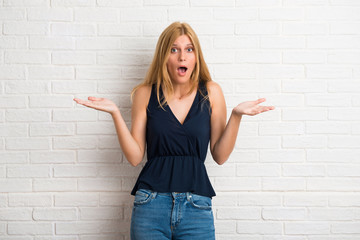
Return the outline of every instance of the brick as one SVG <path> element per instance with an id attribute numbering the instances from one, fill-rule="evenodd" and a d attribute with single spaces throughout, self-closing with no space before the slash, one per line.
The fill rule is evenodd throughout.
<path id="1" fill-rule="evenodd" d="M 326 21 L 336 20 L 355 21 L 360 19 L 359 14 L 360 9 L 359 7 L 331 6 L 322 6 L 320 7 L 307 7 L 305 11 L 305 20 L 315 20 Z"/>
<path id="2" fill-rule="evenodd" d="M 266 222 L 254 222 L 241 221 L 237 222 L 237 232 L 243 234 L 281 234 L 282 232 L 282 224 L 277 222 L 270 222 L 272 221 Z"/>
<path id="3" fill-rule="evenodd" d="M 231 37 L 229 36 L 225 37 L 219 36 L 215 36 L 213 42 L 214 40 L 214 48 L 217 49 L 244 49 L 259 48 L 259 42 L 257 37 L 252 37 L 254 36 L 249 37 L 245 36 L 243 37 L 235 36 Z"/>
<path id="4" fill-rule="evenodd" d="M 123 23 L 123 21 L 127 22 L 142 21 L 146 22 L 149 21 L 165 21 L 167 16 L 166 9 L 158 8 L 138 9 L 140 8 L 122 8 L 120 12 L 120 19 Z"/>
<path id="5" fill-rule="evenodd" d="M 360 151 L 356 149 L 311 149 L 307 150 L 307 160 L 310 162 L 325 162 L 336 163 L 340 162 L 347 163 L 354 163 L 358 161 L 358 156 L 360 153 Z"/>
<path id="6" fill-rule="evenodd" d="M 95 64 L 96 62 L 96 53 L 86 52 L 61 52 L 57 51 L 52 53 L 52 63 L 55 64 L 77 65 L 82 65 Z"/>
<path id="7" fill-rule="evenodd" d="M 273 79 L 273 78 L 277 79 L 282 78 L 304 78 L 305 76 L 305 71 L 303 67 L 302 66 L 282 65 L 274 65 L 268 66 L 270 65 L 262 64 L 264 65 L 260 65 L 257 69 L 258 73 L 258 77 L 263 78 L 269 78 Z"/>
<path id="8" fill-rule="evenodd" d="M 81 80 L 98 80 L 109 79 L 107 80 L 115 79 L 119 79 L 121 75 L 121 69 L 117 67 L 118 68 L 110 67 L 77 67 L 76 70 L 76 79 Z"/>
<path id="9" fill-rule="evenodd" d="M 290 108 L 286 109 L 282 109 L 282 120 L 289 121 L 295 121 L 314 120 L 326 120 L 327 116 L 327 110 L 324 108 L 299 108 L 293 109 Z"/>
<path id="10" fill-rule="evenodd" d="M 267 220 L 284 221 L 303 220 L 301 221 L 306 220 L 307 212 L 308 211 L 304 208 L 287 208 L 283 207 L 281 208 L 271 207 L 266 207 L 262 209 L 262 215 L 263 219 Z"/>
<path id="11" fill-rule="evenodd" d="M 212 23 L 204 23 L 192 24 L 193 29 L 195 30 L 198 36 L 207 35 L 215 36 L 218 35 L 233 35 L 234 33 L 234 24 L 232 24 L 228 22 L 216 22 Z"/>
<path id="12" fill-rule="evenodd" d="M 77 220 L 77 209 L 75 208 L 35 208 L 33 212 L 33 216 L 34 220 L 39 221 L 52 221 L 50 220 L 59 221 L 72 221 Z"/>
<path id="13" fill-rule="evenodd" d="M 327 90 L 327 84 L 325 80 L 309 80 L 303 79 L 305 80 L 297 80 L 293 79 L 289 80 L 286 79 L 282 80 L 282 92 L 289 92 L 302 93 L 307 92 L 305 93 L 318 92 L 326 92 Z"/>
<path id="14" fill-rule="evenodd" d="M 296 192 L 292 192 L 290 193 L 286 193 L 283 198 L 284 206 L 295 207 L 320 207 L 324 208 L 327 207 L 328 203 L 328 195 L 321 192 L 302 192 L 294 193 Z"/>
<path id="15" fill-rule="evenodd" d="M 0 66 L 0 80 L 25 80 L 25 67 L 21 66 L 14 66 L 10 65 L 12 66 Z"/>
<path id="16" fill-rule="evenodd" d="M 285 233 L 288 234 L 329 234 L 330 232 L 330 224 L 328 223 L 307 222 L 303 223 L 298 223 L 292 222 L 294 223 L 289 222 L 287 223 L 285 223 Z"/>
<path id="17" fill-rule="evenodd" d="M 81 207 L 79 211 L 80 213 L 80 219 L 83 220 L 118 220 L 123 219 L 123 208 L 117 207 L 98 207 L 94 208 L 94 207 L 89 208 Z"/>
<path id="18" fill-rule="evenodd" d="M 312 191 L 346 191 L 350 192 L 355 191 L 359 191 L 360 187 L 360 182 L 358 179 L 354 178 L 340 178 L 336 177 L 338 178 L 308 178 L 307 181 L 307 190 Z"/>
<path id="19" fill-rule="evenodd" d="M 3 164 L 3 163 L 10 164 L 26 163 L 28 160 L 28 154 L 25 152 L 1 152 L 0 155 L 0 163 Z"/>
<path id="20" fill-rule="evenodd" d="M 51 123 L 47 124 L 45 123 L 37 124 L 39 123 L 34 123 L 30 125 L 30 136 L 56 136 L 63 135 L 61 136 L 68 135 L 74 135 L 75 131 L 75 126 L 72 124 L 66 124 L 56 123 L 58 124 Z"/>
<path id="21" fill-rule="evenodd" d="M 43 81 L 13 81 L 11 82 L 6 82 L 5 85 L 5 92 L 9 94 L 45 94 L 50 92 L 49 89 L 49 85 L 47 82 Z"/>
<path id="22" fill-rule="evenodd" d="M 3 208 L 5 209 L 0 209 L 0 220 L 3 221 L 31 221 L 32 219 L 32 209 L 28 208 L 9 208 L 7 209 Z"/>
<path id="23" fill-rule="evenodd" d="M 93 193 L 76 192 L 72 193 L 56 193 L 54 196 L 54 206 L 59 207 L 64 207 L 83 206 L 90 206 L 94 207 L 98 205 L 99 199 L 99 194 L 97 193 Z"/>
<path id="24" fill-rule="evenodd" d="M 141 4 L 143 4 L 141 0 L 126 1 L 108 0 L 97 0 L 97 5 L 103 7 L 138 7 L 143 5 Z"/>
<path id="25" fill-rule="evenodd" d="M 97 49 L 104 50 L 111 50 L 119 48 L 121 44 L 119 39 L 111 37 L 100 37 L 100 36 L 95 38 L 91 37 L 77 37 L 76 40 L 76 49 L 82 50 L 80 49 L 90 50 Z"/>
<path id="26" fill-rule="evenodd" d="M 303 165 L 295 164 L 285 164 L 283 165 L 282 166 L 282 172 L 283 176 L 290 177 L 319 177 L 323 176 L 323 178 L 326 174 L 326 171 L 325 166 L 320 165 L 306 164 L 307 165 L 301 164 Z"/>
<path id="27" fill-rule="evenodd" d="M 327 59 L 327 54 L 324 52 L 318 51 L 320 52 L 314 51 L 309 51 L 303 50 L 305 51 L 292 50 L 290 50 L 282 53 L 282 62 L 285 63 L 291 64 L 298 63 L 304 63 L 308 64 L 312 63 L 316 64 L 317 63 L 326 63 Z M 301 81 L 304 82 L 311 82 L 316 83 L 316 79 L 311 79 L 309 80 L 305 79 Z M 307 91 L 312 91 L 312 89 L 308 87 Z M 291 80 L 292 81 L 297 81 L 300 83 L 302 83 L 298 80 Z M 286 80 L 289 81 L 291 81 L 290 80 Z"/>
<path id="28" fill-rule="evenodd" d="M 187 19 L 187 21 L 206 21 L 212 18 L 212 9 L 208 8 L 171 8 L 168 10 L 169 20 L 174 21 L 181 19 Z M 213 14 L 216 16 L 216 13 Z"/>
<path id="29" fill-rule="evenodd" d="M 302 20 L 304 14 L 301 8 L 294 8 L 280 7 L 278 8 L 274 7 L 272 8 L 260 8 L 259 15 L 259 19 L 262 20 L 274 20 L 291 21 Z"/>
<path id="30" fill-rule="evenodd" d="M 30 159 L 31 163 L 39 163 L 43 164 L 48 163 L 74 163 L 76 159 L 76 155 L 75 151 L 69 151 L 63 150 L 61 151 L 47 151 L 41 152 L 43 151 L 30 152 Z"/>
<path id="31" fill-rule="evenodd" d="M 262 190 L 269 191 L 301 191 L 305 190 L 306 186 L 305 178 L 292 178 L 288 177 L 284 178 L 272 178 L 268 177 L 266 178 L 262 178 Z"/>
<path id="32" fill-rule="evenodd" d="M 59 82 L 55 81 L 53 82 L 52 83 L 52 92 L 55 93 L 64 93 L 62 94 L 71 93 L 75 94 L 86 93 L 92 93 L 96 92 L 96 83 L 87 81 L 63 81 Z"/>
<path id="33" fill-rule="evenodd" d="M 5 117 L 6 121 L 13 122 L 34 122 L 41 121 L 47 122 L 45 121 L 50 121 L 51 114 L 49 110 L 45 110 L 41 109 L 37 110 L 26 110 L 20 109 L 18 110 L 6 110 L 5 113 Z"/>
<path id="34" fill-rule="evenodd" d="M 54 177 L 73 177 L 71 178 L 80 177 L 96 177 L 98 171 L 96 167 L 92 166 L 86 166 L 80 165 L 82 166 L 72 165 L 62 165 L 60 166 L 55 166 L 54 169 Z"/>
<path id="35" fill-rule="evenodd" d="M 52 35 L 59 36 L 95 36 L 96 34 L 96 29 L 95 24 L 77 23 L 53 23 L 51 26 L 51 31 Z"/>
<path id="36" fill-rule="evenodd" d="M 330 25 L 330 33 L 333 34 L 359 34 L 360 32 L 360 24 L 356 22 L 331 22 Z"/>
<path id="37" fill-rule="evenodd" d="M 5 137 L 26 137 L 28 134 L 28 130 L 27 125 L 23 124 L 13 124 L 9 123 L 11 124 L 0 124 L 0 136 Z"/>
<path id="38" fill-rule="evenodd" d="M 3 34 L 0 40 L 0 45 L 1 45 L 3 49 L 23 49 L 28 47 L 27 38 L 28 37 L 22 36 L 5 36 Z"/>
<path id="39" fill-rule="evenodd" d="M 329 34 L 329 30 L 328 24 L 324 23 L 310 22 L 305 23 L 289 22 L 283 22 L 282 26 L 282 33 L 285 35 L 324 35 Z M 302 13 L 301 11 L 300 13 L 301 15 L 296 15 L 297 17 L 302 19 Z M 299 10 L 297 9 L 295 8 L 295 10 Z"/>
<path id="40" fill-rule="evenodd" d="M 117 9 L 109 8 L 76 8 L 74 11 L 74 20 L 77 22 L 115 22 L 119 19 L 119 14 Z"/>
<path id="41" fill-rule="evenodd" d="M 0 20 L 7 20 L 5 21 L 14 20 L 25 20 L 25 9 L 7 8 L 2 8 L 4 9 L 0 9 Z"/>
<path id="42" fill-rule="evenodd" d="M 309 220 L 322 221 L 334 221 L 353 220 L 355 217 L 355 213 L 354 209 L 348 208 L 330 208 L 326 209 L 322 208 L 309 208 Z"/>
<path id="43" fill-rule="evenodd" d="M 71 37 L 65 37 L 59 36 L 53 37 L 49 36 L 45 37 L 37 36 L 30 36 L 29 39 L 30 48 L 33 49 L 49 49 L 53 50 L 62 49 L 74 49 L 75 47 L 75 40 Z"/>
<path id="44" fill-rule="evenodd" d="M 216 178 L 215 179 L 215 185 L 214 187 L 219 191 L 237 191 L 256 190 L 260 190 L 261 186 L 260 178 L 254 177 L 241 178 L 231 177 L 218 177 Z"/>
<path id="45" fill-rule="evenodd" d="M 327 137 L 325 136 L 284 136 L 282 140 L 282 146 L 285 148 L 323 148 L 327 146 Z"/>
<path id="46" fill-rule="evenodd" d="M 104 151 L 104 150 L 99 151 L 85 150 L 78 150 L 78 161 L 84 163 L 97 163 L 95 162 L 102 163 L 121 162 L 122 160 L 122 155 L 120 151 L 108 150 Z"/>
<path id="47" fill-rule="evenodd" d="M 89 0 L 85 1 L 81 0 L 51 0 L 51 5 L 54 7 L 95 7 L 96 5 L 96 0 Z"/>
<path id="48" fill-rule="evenodd" d="M 49 28 L 47 23 L 35 22 L 28 22 L 22 21 L 24 22 L 19 21 L 15 22 L 9 22 L 11 21 L 3 23 L 4 28 L 3 30 L 4 34 L 9 35 L 47 35 L 49 32 Z"/>
<path id="49" fill-rule="evenodd" d="M 341 233 L 346 234 L 359 234 L 360 232 L 360 225 L 359 223 L 345 222 L 343 223 L 335 223 L 331 224 L 331 229 L 333 233 L 337 234 Z"/>
<path id="50" fill-rule="evenodd" d="M 53 229 L 53 224 L 51 223 L 40 223 L 42 222 L 36 223 L 27 223 L 29 222 L 21 223 L 11 222 L 9 223 L 8 224 L 8 234 L 13 235 L 50 235 L 54 234 Z"/>
<path id="51" fill-rule="evenodd" d="M 305 128 L 304 123 L 300 122 L 283 122 L 279 123 L 259 123 L 259 135 L 279 135 L 279 134 L 283 135 L 300 134 L 304 134 L 305 130 Z"/>
<path id="52" fill-rule="evenodd" d="M 62 179 L 56 178 L 58 179 L 36 179 L 33 181 L 33 185 L 34 191 L 39 192 L 57 192 L 72 191 L 76 191 L 77 189 L 77 183 L 76 179 Z"/>
<path id="53" fill-rule="evenodd" d="M 263 36 L 260 40 L 260 46 L 261 48 L 272 49 L 296 49 L 300 48 L 301 49 L 305 48 L 305 38 L 301 36 L 295 36 L 287 37 L 283 36 L 279 37 L 267 37 Z M 272 35 L 274 34 L 273 32 Z"/>
<path id="54" fill-rule="evenodd" d="M 19 137 L 15 138 L 10 138 L 6 139 L 6 148 L 10 150 L 46 150 L 50 149 L 50 139 L 48 138 L 22 138 Z"/>
<path id="55" fill-rule="evenodd" d="M 253 22 L 247 23 L 243 22 L 245 23 L 236 23 L 235 28 L 235 34 L 238 35 L 257 35 L 255 36 L 262 35 L 276 35 L 280 33 L 279 25 L 277 23 L 269 22 Z"/>
<path id="56" fill-rule="evenodd" d="M 30 2 L 22 0 L 4 0 L 4 6 L 11 7 L 31 7 L 50 6 L 49 1 L 47 0 L 35 0 Z"/>
<path id="57" fill-rule="evenodd" d="M 73 21 L 73 13 L 72 9 L 68 8 L 46 8 L 40 7 L 42 8 L 28 8 L 27 11 L 27 16 L 28 20 L 33 21 Z"/>
<path id="58" fill-rule="evenodd" d="M 54 137 L 53 140 L 53 148 L 56 149 L 92 149 L 96 148 L 97 144 L 97 137 L 85 136 L 87 137 Z"/>
<path id="59" fill-rule="evenodd" d="M 31 192 L 32 190 L 32 186 L 31 179 L 20 179 L 22 180 L 14 179 L 0 179 L 0 186 L 1 192 L 9 193 L 16 192 Z"/>
<path id="60" fill-rule="evenodd" d="M 234 6 L 235 1 L 233 0 L 224 0 L 220 2 L 215 0 L 190 0 L 190 6 L 195 7 L 230 7 Z"/>
<path id="61" fill-rule="evenodd" d="M 245 177 L 258 177 L 262 176 L 266 177 L 271 177 L 280 176 L 281 172 L 280 166 L 275 164 L 260 164 L 262 165 L 256 164 L 237 164 L 236 167 L 236 176 Z M 223 176 L 226 174 L 222 175 Z"/>
<path id="62" fill-rule="evenodd" d="M 294 163 L 299 162 L 303 162 L 305 158 L 305 151 L 300 149 L 284 149 L 280 150 L 260 150 L 260 162 L 277 162 L 284 163 L 289 162 Z"/>
<path id="63" fill-rule="evenodd" d="M 75 71 L 74 71 L 73 67 L 67 66 L 30 66 L 28 67 L 29 75 L 29 79 L 32 80 L 70 80 L 74 79 L 75 75 Z"/>
<path id="64" fill-rule="evenodd" d="M 93 191 L 118 191 L 122 190 L 121 187 L 121 179 L 114 178 L 90 179 L 83 178 L 78 180 L 79 190 L 80 191 L 90 192 Z"/>
<path id="65" fill-rule="evenodd" d="M 329 140 L 328 144 L 330 148 L 359 148 L 360 146 L 360 136 L 349 136 L 345 135 L 343 136 L 339 135 L 341 136 L 329 136 Z"/>
<path id="66" fill-rule="evenodd" d="M 52 198 L 51 194 L 47 193 L 10 193 L 9 196 L 9 206 L 12 207 L 48 207 L 52 205 Z"/>
<path id="67" fill-rule="evenodd" d="M 247 21 L 256 20 L 258 15 L 258 10 L 254 8 L 255 9 L 247 8 L 242 9 L 240 8 L 216 8 L 212 11 L 214 11 L 214 19 L 217 20 L 230 20 L 243 21 Z"/>
<path id="68" fill-rule="evenodd" d="M 281 1 L 277 0 L 236 0 L 236 6 L 246 6 L 251 7 L 249 6 L 258 7 L 263 7 L 268 6 L 270 7 L 279 6 L 281 5 Z"/>
<path id="69" fill-rule="evenodd" d="M 246 137 L 238 137 L 236 142 L 235 145 L 236 148 L 241 148 L 239 149 L 248 148 L 255 148 L 259 149 L 276 148 L 280 146 L 280 137 L 266 136 L 252 137 L 248 136 Z"/>
<path id="70" fill-rule="evenodd" d="M 53 121 L 56 122 L 63 122 L 63 121 L 67 122 L 92 121 L 96 121 L 97 117 L 97 112 L 92 109 L 85 109 L 61 110 L 57 109 L 53 111 Z"/>
<path id="71" fill-rule="evenodd" d="M 317 122 L 313 121 L 315 122 L 306 122 L 306 133 L 313 134 L 346 134 L 350 133 L 351 130 L 349 124 L 343 122 L 339 122 L 329 121 L 325 122 L 321 121 L 322 122 Z"/>
<path id="72" fill-rule="evenodd" d="M 358 43 L 360 39 L 359 37 L 343 35 L 331 35 L 326 37 L 322 36 L 308 36 L 307 39 L 307 48 L 312 49 L 331 49 L 333 48 L 338 50 L 343 49 L 349 49 L 353 50 L 359 48 Z"/>
<path id="73" fill-rule="evenodd" d="M 8 166 L 7 169 L 7 177 L 10 178 L 49 178 L 50 176 L 50 167 L 48 166 L 35 165 L 33 166 L 26 165 L 18 166 L 14 165 L 16 166 Z"/>
<path id="74" fill-rule="evenodd" d="M 15 51 L 6 51 L 5 54 L 5 63 L 14 64 L 12 63 L 19 64 L 23 63 L 32 64 L 49 64 L 50 62 L 50 54 L 46 52 L 25 51 L 17 50 Z"/>
<path id="75" fill-rule="evenodd" d="M 329 92 L 346 92 L 350 93 L 353 92 L 358 93 L 360 90 L 360 82 L 358 81 L 351 80 L 343 81 L 335 80 L 332 80 L 328 81 L 328 86 Z"/>
<path id="76" fill-rule="evenodd" d="M 232 208 L 228 207 L 226 208 L 218 208 L 216 211 L 216 219 L 223 220 L 221 219 L 232 220 L 251 220 L 249 219 L 256 220 L 260 220 L 261 216 L 261 209 L 259 208 Z"/>
<path id="77" fill-rule="evenodd" d="M 49 108 L 56 107 L 72 107 L 73 105 L 73 98 L 70 96 L 62 95 L 64 96 L 58 95 L 43 95 L 39 96 L 31 96 L 29 97 L 30 107 L 37 108 L 46 108 L 51 107 Z"/>

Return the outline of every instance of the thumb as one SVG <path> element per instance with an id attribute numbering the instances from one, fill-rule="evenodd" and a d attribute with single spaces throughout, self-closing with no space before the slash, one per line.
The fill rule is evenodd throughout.
<path id="1" fill-rule="evenodd" d="M 94 96 L 90 96 L 89 95 L 88 100 L 93 100 L 97 101 L 102 100 L 102 98 L 92 97 Z"/>
<path id="2" fill-rule="evenodd" d="M 259 104 L 266 101 L 266 99 L 264 98 L 258 98 L 260 99 L 256 100 L 256 103 Z"/>

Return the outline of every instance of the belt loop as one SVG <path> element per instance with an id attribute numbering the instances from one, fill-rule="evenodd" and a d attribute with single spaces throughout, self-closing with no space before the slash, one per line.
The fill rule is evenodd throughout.
<path id="1" fill-rule="evenodd" d="M 152 198 L 155 199 L 157 195 L 157 192 L 152 192 Z"/>
<path id="2" fill-rule="evenodd" d="M 190 200 L 192 196 L 193 195 L 189 192 L 186 193 L 187 199 L 189 202 Z"/>

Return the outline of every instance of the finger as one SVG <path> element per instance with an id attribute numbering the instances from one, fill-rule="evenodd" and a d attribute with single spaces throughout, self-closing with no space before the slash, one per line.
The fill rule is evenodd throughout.
<path id="1" fill-rule="evenodd" d="M 88 99 L 94 101 L 98 101 L 102 100 L 102 98 L 92 97 L 94 96 L 89 96 Z"/>
<path id="2" fill-rule="evenodd" d="M 259 104 L 266 101 L 266 99 L 264 98 L 258 98 L 260 99 L 256 100 L 256 104 Z"/>

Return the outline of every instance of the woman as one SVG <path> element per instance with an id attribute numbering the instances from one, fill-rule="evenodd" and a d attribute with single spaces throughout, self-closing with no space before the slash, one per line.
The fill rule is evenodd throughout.
<path id="1" fill-rule="evenodd" d="M 160 36 L 156 48 L 154 58 L 143 83 L 133 89 L 132 94 L 133 98 L 132 109 L 132 121 L 131 132 L 127 127 L 117 106 L 110 100 L 103 98 L 88 97 L 88 101 L 77 99 L 73 99 L 78 103 L 88 107 L 107 112 L 112 115 L 121 147 L 124 154 L 131 165 L 136 166 L 142 161 L 147 144 L 147 161 L 139 176 L 132 192 L 135 196 L 131 224 L 131 240 L 137 240 L 187 239 L 208 240 L 215 239 L 214 221 L 211 206 L 211 199 L 215 194 L 207 175 L 204 163 L 209 143 L 213 159 L 220 165 L 227 160 L 234 147 L 240 122 L 243 115 L 255 115 L 275 108 L 271 106 L 259 106 L 266 99 L 261 99 L 241 103 L 233 109 L 228 123 L 226 123 L 226 107 L 224 97 L 220 86 L 212 81 L 200 47 L 199 41 L 195 33 L 188 24 L 176 22 L 166 28 Z"/>

